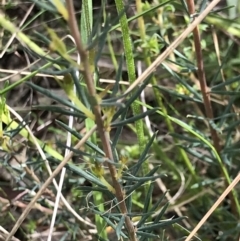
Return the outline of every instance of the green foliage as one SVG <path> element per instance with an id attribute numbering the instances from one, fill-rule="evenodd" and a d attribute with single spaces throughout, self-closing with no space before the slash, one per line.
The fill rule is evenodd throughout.
<path id="1" fill-rule="evenodd" d="M 1 161 L 0 167 L 7 170 L 17 190 L 29 190 L 37 192 L 49 176 L 47 162 L 53 170 L 63 161 L 65 149 L 73 154 L 65 166 L 67 171 L 62 192 L 68 199 L 72 207 L 88 224 L 83 224 L 70 209 L 60 205 L 55 224 L 56 229 L 65 230 L 60 240 L 79 240 L 88 235 L 94 240 L 131 240 L 128 230 L 127 217 L 131 219 L 138 240 L 182 240 L 196 225 L 238 173 L 239 159 L 239 52 L 237 38 L 239 34 L 239 20 L 230 18 L 239 12 L 239 5 L 233 12 L 229 5 L 221 10 L 211 12 L 199 27 L 202 37 L 201 42 L 204 66 L 213 117 L 208 119 L 204 109 L 203 94 L 197 73 L 196 53 L 192 33 L 184 40 L 154 72 L 132 91 L 126 94 L 123 82 L 127 78 L 128 84 L 134 83 L 136 78 L 136 61 L 141 61 L 142 66 L 150 66 L 153 62 L 191 22 L 185 1 L 139 1 L 141 8 L 134 16 L 129 16 L 128 8 L 122 0 L 116 0 L 114 8 L 109 10 L 104 0 L 96 13 L 93 1 L 84 1 L 81 7 L 82 15 L 77 17 L 81 39 L 90 69 L 90 73 L 96 93 L 95 97 L 91 95 L 84 71 L 85 65 L 76 62 L 76 53 L 80 50 L 65 37 L 69 32 L 69 13 L 63 1 L 57 0 L 47 3 L 42 0 L 33 1 L 37 6 L 34 10 L 37 18 L 31 17 L 19 31 L 18 23 L 0 13 L 1 34 L 5 37 L 15 33 L 18 40 L 18 50 L 23 51 L 33 64 L 29 66 L 27 75 L 21 75 L 16 82 L 6 81 L 0 91 L 0 127 Z M 197 240 L 237 240 L 239 236 L 239 188 L 237 186 L 216 210 L 198 233 Z M 51 202 L 55 200 L 56 192 L 52 183 L 36 204 L 35 208 L 21 227 L 29 234 L 36 232 L 39 225 L 48 227 L 53 208 Z M 11 108 L 11 97 L 17 92 L 20 96 L 21 88 L 30 89 L 34 100 L 29 113 L 21 113 L 23 119 L 19 118 Z M 95 132 L 80 147 L 75 147 L 96 124 L 99 128 L 94 108 L 98 108 L 104 117 L 101 128 L 105 132 L 113 157 L 108 159 L 99 132 Z M 103 76 L 101 63 L 105 57 L 116 65 L 108 76 Z M 121 188 L 123 198 L 122 202 L 126 205 L 127 213 L 123 213 L 118 198 L 115 180 Z M 29 33 L 27 30 L 36 19 L 44 27 Z M 212 131 L 216 131 L 221 149 L 218 149 L 213 140 Z M 201 5 L 195 6 L 200 14 L 207 6 L 207 1 L 202 1 Z M 123 39 L 119 51 L 114 38 L 115 34 Z M 50 104 L 38 103 L 38 95 L 50 101 Z M 73 128 L 67 123 L 71 115 L 74 120 Z M 4 8 L 5 12 L 13 7 L 11 1 Z M 47 159 L 47 161 L 36 147 L 38 143 Z M 32 198 L 29 192 L 23 200 L 27 202 Z M 68 133 L 72 142 L 70 146 L 66 143 Z M 116 175 L 111 177 L 111 168 L 116 169 Z M 50 23 L 48 17 L 57 22 L 59 26 Z M 47 77 L 48 87 L 43 85 L 43 79 Z M 33 139 L 27 126 L 32 126 Z M 53 91 L 56 88 L 61 90 L 60 95 Z M 145 100 L 140 96 L 144 90 L 146 96 Z M 27 154 L 20 157 L 24 148 Z M 146 94 L 148 89 L 152 90 L 151 94 Z M 115 234 L 114 239 L 110 238 L 111 233 Z M 106 46 L 114 51 L 106 51 Z M 94 232 L 90 232 L 89 222 Z M 43 216 L 49 217 L 43 222 Z M 102 82 L 110 80 L 110 84 Z"/>

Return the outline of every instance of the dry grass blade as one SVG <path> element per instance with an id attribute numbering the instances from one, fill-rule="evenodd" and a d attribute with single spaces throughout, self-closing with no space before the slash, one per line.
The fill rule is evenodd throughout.
<path id="1" fill-rule="evenodd" d="M 16 33 L 14 33 L 11 37 L 8 42 L 5 46 L 3 50 L 0 54 L 0 58 L 2 58 L 9 47 L 12 43 L 15 37 L 16 37 Z M 26 14 L 21 22 L 19 26 L 19 28 L 22 27 L 22 26 L 25 22 L 28 17 L 33 9 L 35 5 L 36 4 L 32 4 L 28 10 Z"/>

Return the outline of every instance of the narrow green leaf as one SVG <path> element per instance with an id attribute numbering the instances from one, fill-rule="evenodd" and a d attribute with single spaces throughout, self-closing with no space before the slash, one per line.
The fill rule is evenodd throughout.
<path id="1" fill-rule="evenodd" d="M 115 231 L 116 229 L 116 225 L 107 217 L 100 212 L 99 211 L 98 209 L 94 208 L 93 207 L 92 211 L 97 214 L 100 215 L 101 215 L 101 216 L 108 225 L 111 226 Z M 121 231 L 120 235 L 124 238 L 127 238 L 127 236 Z M 117 221 L 119 222 L 119 218 Z"/>
<path id="2" fill-rule="evenodd" d="M 151 76 L 149 76 L 141 85 L 140 87 L 135 90 L 134 91 L 128 100 L 125 102 L 124 103 L 126 107 L 130 107 L 135 100 L 139 97 L 141 93 L 145 88 L 148 84 L 150 80 Z M 113 121 L 117 119 L 125 110 L 125 106 L 124 108 L 121 108 L 114 114 Z"/>
<path id="3" fill-rule="evenodd" d="M 68 54 L 66 45 L 65 45 L 63 40 L 59 38 L 55 31 L 53 29 L 46 27 L 47 30 L 51 40 L 49 47 L 51 50 L 58 53 L 65 59 L 70 63 L 71 63 L 72 66 L 80 68 L 76 62 L 72 60 L 70 56 Z"/>
<path id="4" fill-rule="evenodd" d="M 222 77 L 221 73 L 225 65 L 229 63 L 231 59 L 231 56 L 232 50 L 235 45 L 234 41 L 228 48 L 224 57 L 225 58 L 221 58 L 221 65 L 219 66 L 218 67 L 216 72 L 211 81 L 212 85 L 214 85 L 218 79 L 220 75 L 220 79 L 221 78 L 223 83 L 226 81 L 222 79 Z"/>
<path id="5" fill-rule="evenodd" d="M 148 215 L 144 216 L 142 216 L 141 220 L 138 222 L 137 227 L 137 228 L 142 226 L 149 217 L 153 211 L 154 212 L 157 212 L 155 211 L 159 208 L 158 207 L 162 201 L 163 201 L 165 197 L 167 192 L 165 192 L 157 201 L 151 208 L 148 213 L 149 213 L 149 216 Z"/>
<path id="6" fill-rule="evenodd" d="M 112 147 L 115 148 L 116 148 L 116 146 L 119 140 L 119 138 L 122 132 L 124 126 L 123 125 L 121 126 L 122 125 L 118 126 L 113 139 L 112 142 Z M 125 112 L 122 113 L 120 120 L 124 120 L 125 119 L 127 114 L 128 108 L 126 108 Z"/>
<path id="7" fill-rule="evenodd" d="M 167 71 L 182 84 L 190 93 L 194 95 L 194 99 L 195 98 L 199 100 L 202 100 L 202 98 L 201 94 L 198 93 L 198 91 L 188 84 L 184 79 L 179 77 L 179 75 L 172 70 L 169 66 L 163 63 L 162 64 Z"/>
<path id="8" fill-rule="evenodd" d="M 44 151 L 48 153 L 51 156 L 57 159 L 58 160 L 62 160 L 63 158 L 63 156 L 57 151 L 52 148 L 48 145 L 45 144 L 41 141 L 37 139 L 37 141 L 42 148 L 44 147 Z M 8 120 L 10 119 L 4 114 L 2 116 L 2 122 L 6 124 L 8 127 L 8 129 L 17 129 L 19 128 L 19 124 L 16 122 L 12 120 Z M 33 139 L 30 137 L 28 132 L 25 128 L 20 130 L 20 134 L 23 138 L 24 137 L 32 143 L 34 143 Z"/>
<path id="9" fill-rule="evenodd" d="M 156 112 L 159 108 L 154 108 L 151 110 L 149 110 L 145 112 L 139 114 L 127 119 L 122 121 L 114 122 L 111 124 L 111 127 L 115 127 L 124 125 L 128 124 L 133 123 L 137 120 L 143 119 L 143 118 L 152 114 Z"/>
<path id="10" fill-rule="evenodd" d="M 145 198 L 144 204 L 143 213 L 147 213 L 152 204 L 151 205 L 152 195 L 155 183 L 151 182 L 151 183 L 148 188 L 148 192 Z"/>
<path id="11" fill-rule="evenodd" d="M 235 91 L 223 91 L 211 90 L 211 93 L 222 95 L 233 96 L 240 96 L 240 93 Z"/>
<path id="12" fill-rule="evenodd" d="M 63 75 L 71 73 L 71 72 L 73 69 L 71 66 L 70 68 L 59 70 L 41 70 L 37 73 L 41 73 L 51 75 L 57 76 L 60 75 L 60 76 Z M 33 70 L 32 71 L 38 70 L 38 68 L 36 67 L 31 69 Z"/>
<path id="13" fill-rule="evenodd" d="M 121 235 L 121 231 L 125 221 L 125 217 L 123 214 L 119 222 L 116 227 L 116 231 L 115 229 L 118 240 L 120 240 Z"/>
<path id="14" fill-rule="evenodd" d="M 119 62 L 117 71 L 116 76 L 116 81 L 113 88 L 112 92 L 111 97 L 115 97 L 119 92 L 119 83 L 122 77 L 122 70 L 124 58 L 124 55 L 122 54 Z"/>
<path id="15" fill-rule="evenodd" d="M 69 126 L 62 122 L 58 120 L 55 121 L 62 127 L 69 132 L 74 136 L 80 140 L 82 139 L 82 135 L 74 129 L 69 128 Z M 93 143 L 89 141 L 86 141 L 85 144 L 89 147 L 95 152 L 96 152 L 101 155 L 104 156 L 105 156 L 105 153 L 101 150 L 103 149 L 101 149 Z"/>
<path id="16" fill-rule="evenodd" d="M 66 99 L 65 99 L 61 96 L 59 96 L 57 95 L 45 88 L 39 87 L 41 86 L 36 85 L 31 82 L 26 82 L 27 85 L 35 90 L 52 99 L 53 99 L 58 102 L 64 105 L 65 106 L 69 107 L 75 110 L 75 111 L 79 111 L 79 109 L 69 101 Z"/>
<path id="17" fill-rule="evenodd" d="M 40 8 L 44 9 L 52 13 L 57 13 L 57 11 L 53 4 L 52 5 L 51 1 L 46 2 L 44 1 L 34 0 L 30 0 L 33 2 Z"/>
<path id="18" fill-rule="evenodd" d="M 135 176 L 136 176 L 141 167 L 142 163 L 145 161 L 148 154 L 156 137 L 157 133 L 158 132 L 154 133 L 150 139 L 147 143 L 145 148 L 142 152 L 137 163 L 133 166 L 130 168 L 133 170 L 135 170 L 131 173 Z"/>
<path id="19" fill-rule="evenodd" d="M 50 111 L 54 113 L 58 113 L 63 115 L 70 116 L 70 115 L 78 118 L 85 118 L 85 115 L 78 111 L 73 111 L 63 108 L 65 107 L 52 105 L 51 106 L 47 105 L 49 106 L 44 105 L 40 105 L 34 106 L 34 105 L 30 108 L 33 110 L 39 110 Z"/>
<path id="20" fill-rule="evenodd" d="M 160 86 L 152 86 L 155 88 L 160 89 L 158 90 L 166 92 L 170 94 L 170 96 L 174 96 L 181 99 L 185 100 L 192 101 L 199 103 L 202 103 L 202 100 L 191 96 L 179 94 L 179 93 L 166 87 Z"/>
<path id="21" fill-rule="evenodd" d="M 85 171 L 81 168 L 80 168 L 73 164 L 69 163 L 67 164 L 72 171 L 78 175 L 84 178 L 89 181 L 89 182 L 94 184 L 100 187 L 106 188 L 106 186 L 94 175 L 88 171 Z"/>
<path id="22" fill-rule="evenodd" d="M 130 193 L 132 192 L 142 185 L 145 181 L 146 180 L 140 180 L 142 179 L 138 180 L 138 182 L 130 187 L 127 191 L 126 189 L 126 195 L 132 194 Z M 156 166 L 158 167 L 154 167 L 146 176 L 145 174 L 145 178 L 151 177 L 156 173 L 159 168 L 159 166 Z"/>
<path id="23" fill-rule="evenodd" d="M 186 218 L 187 217 L 178 217 L 180 218 L 176 218 L 171 220 L 165 220 L 155 224 L 146 225 L 142 227 L 140 227 L 139 226 L 138 231 L 144 231 L 148 232 L 152 231 L 156 229 L 162 228 L 162 229 L 169 226 L 182 220 Z"/>
<path id="24" fill-rule="evenodd" d="M 77 96 L 82 103 L 89 109 L 92 107 L 90 107 L 89 98 L 86 91 L 86 86 L 83 81 L 83 77 L 84 76 L 80 75 L 80 79 L 77 75 L 77 73 L 75 70 L 71 72 L 72 78 L 73 79 L 76 90 Z"/>
<path id="25" fill-rule="evenodd" d="M 213 165 L 216 165 L 216 163 L 214 162 L 212 157 L 206 154 L 203 154 L 201 153 L 197 150 L 195 150 L 192 148 L 181 146 L 181 148 L 182 148 L 187 152 L 193 156 L 197 157 L 198 159 L 207 163 L 209 163 Z"/>
<path id="26" fill-rule="evenodd" d="M 155 234 L 148 233 L 146 232 L 138 231 L 135 233 L 141 237 L 149 238 L 153 238 L 159 240 L 160 236 Z"/>
<path id="27" fill-rule="evenodd" d="M 148 181 L 153 181 L 158 178 L 162 178 L 160 177 L 164 176 L 164 174 L 160 174 L 162 175 L 158 175 L 147 177 L 139 177 L 129 176 L 123 175 L 122 178 L 124 180 L 139 181 L 145 182 Z"/>
<path id="28" fill-rule="evenodd" d="M 158 223 L 160 219 L 162 219 L 164 214 L 165 214 L 166 211 L 169 205 L 169 202 L 167 202 L 160 211 L 156 218 L 155 217 L 154 223 Z"/>
<path id="29" fill-rule="evenodd" d="M 31 49 L 38 54 L 42 56 L 45 56 L 46 54 L 41 47 L 40 47 L 32 41 L 31 40 L 28 36 L 24 34 L 15 27 L 13 23 L 6 19 L 4 15 L 0 13 L 0 25 L 6 30 L 12 33 L 12 34 L 16 34 L 17 37 Z"/>
<path id="30" fill-rule="evenodd" d="M 206 22 L 215 26 L 224 31 L 226 31 L 230 34 L 237 37 L 240 37 L 240 24 L 238 22 L 232 21 L 229 19 L 221 17 L 217 15 L 208 15 L 205 19 Z"/>

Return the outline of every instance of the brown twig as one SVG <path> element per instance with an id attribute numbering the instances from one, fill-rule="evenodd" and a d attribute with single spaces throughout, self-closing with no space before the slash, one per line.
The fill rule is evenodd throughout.
<path id="1" fill-rule="evenodd" d="M 194 43 L 195 47 L 196 54 L 196 58 L 198 69 L 198 77 L 200 84 L 206 115 L 209 120 L 213 120 L 214 117 L 210 97 L 209 89 L 206 82 L 205 72 L 204 68 L 202 51 L 200 33 L 198 26 L 196 26 L 193 30 Z M 220 154 L 221 150 L 220 139 L 216 130 L 210 125 L 209 124 L 211 136 L 212 137 L 213 145 L 218 153 Z M 195 5 L 193 0 L 188 0 L 187 3 L 190 16 L 193 16 L 195 13 Z M 235 204 L 233 193 L 229 193 L 229 197 L 231 201 L 231 206 L 233 213 L 238 213 L 237 208 Z M 229 183 L 228 183 L 226 179 L 225 183 L 226 187 L 227 187 Z"/>
<path id="2" fill-rule="evenodd" d="M 204 68 L 202 50 L 201 45 L 200 32 L 198 26 L 196 26 L 193 30 L 193 34 L 195 47 L 197 64 L 198 70 L 198 77 L 200 84 L 202 94 L 203 98 L 206 115 L 209 119 L 210 120 L 212 120 L 214 116 L 213 115 L 212 107 L 210 99 L 210 96 L 206 80 Z M 220 144 L 220 140 L 216 130 L 214 129 L 210 126 L 210 130 L 212 139 L 213 140 L 214 146 L 219 153 L 221 149 Z M 192 17 L 195 13 L 195 8 L 194 1 L 192 0 L 188 0 L 187 3 L 189 12 Z"/>
<path id="3" fill-rule="evenodd" d="M 80 33 L 78 29 L 76 21 L 74 8 L 72 0 L 67 0 L 66 4 L 69 15 L 68 26 L 69 24 L 70 31 L 72 35 L 75 40 L 78 52 L 81 58 L 81 62 L 83 63 L 83 70 L 81 71 L 84 77 L 85 82 L 87 86 L 89 94 L 91 99 L 96 99 L 96 90 L 94 84 L 93 78 L 90 70 L 90 66 L 88 56 L 88 52 L 84 49 L 81 38 Z M 134 227 L 131 221 L 129 216 L 127 216 L 128 212 L 126 205 L 125 200 L 124 192 L 120 184 L 117 179 L 117 172 L 115 166 L 108 162 L 107 161 L 107 165 L 112 179 L 112 184 L 115 190 L 115 194 L 119 204 L 119 207 L 123 215 L 125 215 L 125 221 L 126 227 L 128 231 L 129 237 L 131 241 L 137 241 Z M 106 157 L 110 160 L 113 160 L 113 156 L 110 144 L 109 135 L 108 131 L 105 130 L 104 124 L 102 118 L 101 112 L 101 108 L 97 101 L 93 101 L 96 103 L 92 103 L 92 107 L 95 118 L 96 123 L 98 132 L 101 140 Z"/>

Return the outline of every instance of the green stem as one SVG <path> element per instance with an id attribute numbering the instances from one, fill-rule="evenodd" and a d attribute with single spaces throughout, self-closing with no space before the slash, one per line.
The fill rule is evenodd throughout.
<path id="1" fill-rule="evenodd" d="M 82 1 L 82 5 L 81 24 L 81 32 L 83 44 L 87 45 L 88 42 L 91 35 L 92 30 L 93 18 L 92 13 L 93 15 L 92 8 L 92 1 Z M 106 224 L 106 223 L 97 213 L 95 216 L 95 220 L 98 233 L 99 236 L 104 239 L 107 239 Z M 104 201 L 103 194 L 100 192 L 93 192 L 93 195 L 94 203 L 98 208 L 101 212 L 104 212 Z M 89 59 L 88 59 L 92 73 L 92 75 L 94 75 L 95 67 L 94 68 L 95 49 L 91 49 L 89 52 Z M 87 131 L 89 131 L 95 124 L 95 122 L 89 118 L 87 118 L 85 122 L 85 126 Z M 96 132 L 95 131 L 90 138 L 91 143 L 97 143 L 97 139 Z M 93 149 L 89 148 L 88 150 L 91 154 L 92 150 Z M 88 160 L 91 161 L 93 160 Z"/>
<path id="2" fill-rule="evenodd" d="M 154 87 L 154 92 L 155 98 L 159 107 L 160 107 L 165 116 L 164 119 L 166 123 L 167 127 L 169 131 L 170 132 L 174 133 L 174 128 L 169 118 L 168 117 L 168 113 L 166 108 L 162 101 L 163 99 L 161 94 L 159 90 L 155 88 Z M 197 177 L 194 168 L 191 163 L 185 151 L 181 148 L 177 147 L 179 154 L 187 167 L 189 171 L 196 181 Z M 146 41 L 145 26 L 143 17 L 142 16 L 138 18 L 138 21 L 139 31 L 142 42 Z M 144 60 L 147 66 L 149 66 L 152 64 L 151 59 L 149 56 L 150 55 L 148 49 L 144 48 L 143 47 Z M 141 7 L 142 3 L 141 0 L 136 0 L 136 5 L 138 13 L 139 15 L 142 11 Z M 158 85 L 158 84 L 156 79 L 154 75 L 151 79 L 151 84 L 155 86 Z M 174 141 L 178 147 L 178 141 L 175 137 Z M 169 163 L 167 159 L 169 158 L 163 160 Z"/>
<path id="3" fill-rule="evenodd" d="M 136 80 L 135 67 L 133 55 L 133 50 L 129 30 L 127 17 L 125 13 L 123 15 L 122 13 L 124 10 L 123 0 L 115 0 L 116 5 L 119 16 L 121 15 L 120 19 L 120 23 L 123 39 L 124 53 L 125 53 L 127 69 L 130 83 L 131 84 Z M 139 147 L 139 150 L 143 150 L 145 146 L 146 141 L 145 143 L 144 131 L 143 122 L 142 120 L 139 120 L 135 122 L 135 127 L 137 131 L 137 135 Z M 135 101 L 132 105 L 133 115 L 137 115 L 142 112 L 141 111 L 141 106 Z M 143 165 L 143 175 L 149 172 L 148 162 L 146 161 Z"/>

